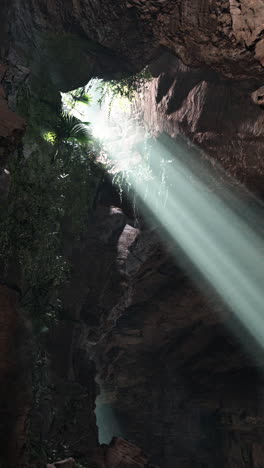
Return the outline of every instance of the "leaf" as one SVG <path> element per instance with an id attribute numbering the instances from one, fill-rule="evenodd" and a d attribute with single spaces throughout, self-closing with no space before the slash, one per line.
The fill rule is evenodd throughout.
<path id="1" fill-rule="evenodd" d="M 54 124 L 53 132 L 56 136 L 56 140 L 57 144 L 64 141 L 76 141 L 80 143 L 89 143 L 91 140 L 91 135 L 87 127 L 90 123 L 86 122 L 84 123 L 77 118 L 73 115 L 68 114 L 64 112 L 62 112 Z"/>
<path id="2" fill-rule="evenodd" d="M 78 96 L 74 98 L 75 100 L 76 101 L 81 102 L 88 105 L 89 104 L 92 102 L 92 98 L 91 96 L 87 94 L 83 94 L 83 95 Z"/>

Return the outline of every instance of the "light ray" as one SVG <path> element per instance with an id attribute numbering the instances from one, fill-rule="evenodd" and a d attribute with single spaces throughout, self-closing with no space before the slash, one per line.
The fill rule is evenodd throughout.
<path id="1" fill-rule="evenodd" d="M 220 297 L 231 309 L 259 344 L 263 347 L 264 341 L 264 290 L 263 239 L 254 232 L 239 215 L 224 202 L 212 191 L 208 191 L 208 187 L 204 186 L 201 175 L 196 175 L 191 155 L 186 154 L 186 166 L 177 159 L 177 146 L 175 143 L 175 164 L 170 170 L 167 180 L 170 190 L 165 207 L 162 205 L 158 193 L 159 185 L 158 178 L 154 177 L 149 183 L 149 193 L 151 194 L 145 202 L 151 211 L 163 226 L 167 233 L 182 249 L 196 268 L 213 287 Z M 152 166 L 153 174 L 157 175 L 160 157 L 164 157 L 165 150 L 158 142 Z M 139 180 L 134 179 L 133 184 L 138 194 L 144 199 L 144 189 Z M 187 163 L 191 166 L 192 170 L 188 168 Z M 170 153 L 166 157 L 173 157 Z"/>
<path id="2" fill-rule="evenodd" d="M 101 121 L 101 134 L 105 136 L 103 140 L 105 147 L 116 166 L 124 164 L 123 160 L 126 159 L 130 165 L 129 182 L 148 211 L 159 221 L 163 231 L 175 244 L 175 256 L 179 257 L 179 246 L 195 268 L 189 272 L 195 276 L 198 272 L 210 284 L 230 310 L 255 340 L 258 345 L 264 348 L 264 266 L 263 259 L 264 245 L 263 238 L 255 229 L 259 222 L 254 213 L 247 216 L 248 208 L 240 196 L 255 202 L 250 194 L 240 191 L 239 196 L 227 185 L 220 182 L 226 177 L 219 169 L 213 172 L 202 162 L 199 154 L 183 143 L 177 143 L 165 138 L 164 144 L 157 140 L 148 145 L 147 135 L 145 141 L 131 117 L 131 112 L 115 112 L 112 119 L 106 118 L 106 108 L 98 110 L 96 122 Z M 140 160 L 134 157 L 135 149 L 141 140 Z M 259 211 L 263 216 L 264 210 L 261 206 Z M 246 220 L 251 217 L 251 227 Z M 148 174 L 147 179 L 139 174 Z M 165 172 L 160 169 L 166 167 Z"/>
<path id="3" fill-rule="evenodd" d="M 139 178 L 137 169 L 130 172 L 130 182 L 134 190 L 148 209 L 160 223 L 165 231 L 183 251 L 203 277 L 207 280 L 237 318 L 246 328 L 260 346 L 264 347 L 264 268 L 263 257 L 264 247 L 263 238 L 252 229 L 240 214 L 248 210 L 243 204 L 231 191 L 226 184 L 219 189 L 219 179 L 223 178 L 223 174 L 219 170 L 213 175 L 205 165 L 199 164 L 199 154 L 194 155 L 181 144 L 175 144 L 163 145 L 157 141 L 152 143 L 150 150 L 151 156 L 146 164 L 143 156 L 140 162 L 142 173 L 151 170 L 152 177 L 147 181 L 148 193 L 146 197 L 146 181 Z M 165 180 L 167 187 L 166 201 L 161 195 L 161 169 L 162 161 L 174 161 L 168 168 Z M 118 162 L 118 156 L 111 150 L 111 157 Z M 123 151 L 127 142 L 123 137 L 122 142 Z"/>

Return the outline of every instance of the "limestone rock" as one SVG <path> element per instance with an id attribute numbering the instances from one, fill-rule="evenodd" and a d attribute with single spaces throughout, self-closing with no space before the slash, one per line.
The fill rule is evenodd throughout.
<path id="1" fill-rule="evenodd" d="M 165 468 L 181 467 L 188 468 L 199 468 L 203 466 L 222 468 L 255 468 L 259 466 L 250 464 L 253 454 L 257 461 L 261 456 L 261 444 L 264 434 L 264 415 L 261 396 L 264 383 L 261 373 L 254 365 L 237 339 L 226 327 L 225 318 L 228 322 L 228 312 L 208 290 L 203 294 L 188 277 L 184 269 L 175 264 L 169 253 L 169 246 L 164 248 L 155 233 L 142 230 L 129 248 L 129 255 L 124 257 L 123 270 L 131 271 L 130 280 L 127 284 L 129 301 L 120 302 L 119 317 L 114 325 L 96 346 L 95 357 L 101 391 L 97 404 L 101 414 L 107 415 L 110 407 L 112 417 L 116 419 L 121 434 L 144 448 L 147 453 L 151 453 L 151 461 Z M 111 423 L 105 417 L 104 430 L 111 429 Z M 137 268 L 132 257 L 137 258 Z"/>
<path id="2" fill-rule="evenodd" d="M 121 438 L 113 438 L 109 446 L 105 445 L 100 446 L 96 451 L 93 462 L 96 468 L 155 468 L 154 466 L 149 464 L 147 458 L 144 454 L 142 450 L 133 444 Z"/>
<path id="3" fill-rule="evenodd" d="M 179 0 L 163 0 L 147 1 L 134 0 L 115 2 L 111 0 L 82 0 L 65 3 L 62 9 L 59 0 L 19 0 L 9 7 L 8 40 L 14 40 L 9 53 L 11 59 L 21 63 L 23 52 L 36 71 L 42 62 L 46 64 L 46 71 L 57 88 L 63 90 L 86 84 L 91 76 L 117 77 L 126 72 L 136 72 L 158 56 L 164 48 L 181 58 L 183 62 L 191 66 L 209 66 L 227 77 L 237 79 L 249 79 L 254 83 L 262 84 L 264 74 L 263 65 L 263 32 L 264 12 L 262 0 L 214 0 Z"/>
<path id="4" fill-rule="evenodd" d="M 76 463 L 75 464 L 75 460 L 73 458 L 69 458 L 67 459 L 55 462 L 54 464 L 49 464 L 48 463 L 47 468 L 74 468 Z"/>
<path id="5" fill-rule="evenodd" d="M 166 54 L 151 65 L 155 79 L 146 87 L 139 103 L 139 108 L 148 127 L 154 135 L 160 135 L 163 131 L 175 139 L 182 137 L 193 143 L 202 150 L 197 157 L 207 160 L 212 168 L 217 164 L 234 178 L 236 184 L 240 182 L 260 196 L 263 197 L 264 165 L 262 155 L 264 148 L 264 139 L 263 86 L 253 91 L 251 85 L 247 82 L 243 83 L 229 80 L 222 80 L 219 75 L 206 68 L 198 69 L 189 68 L 170 54 Z"/>

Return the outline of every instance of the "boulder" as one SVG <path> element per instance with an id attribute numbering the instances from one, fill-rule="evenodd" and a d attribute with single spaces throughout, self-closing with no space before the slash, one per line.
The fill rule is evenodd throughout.
<path id="1" fill-rule="evenodd" d="M 67 459 L 55 462 L 54 464 L 49 464 L 48 463 L 47 468 L 74 468 L 76 463 L 75 464 L 75 460 L 73 458 L 69 458 Z"/>

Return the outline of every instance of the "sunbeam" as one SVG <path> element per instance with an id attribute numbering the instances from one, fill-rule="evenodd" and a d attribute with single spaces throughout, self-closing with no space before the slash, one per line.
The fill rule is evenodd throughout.
<path id="1" fill-rule="evenodd" d="M 219 170 L 212 171 L 187 144 L 174 142 L 168 137 L 163 138 L 163 143 L 158 139 L 152 139 L 142 130 L 143 126 L 134 121 L 129 110 L 118 111 L 118 107 L 113 107 L 113 114 L 110 120 L 107 111 L 107 102 L 103 107 L 96 110 L 95 128 L 97 133 L 99 122 L 101 126 L 101 137 L 105 148 L 117 169 L 129 166 L 129 185 L 141 200 L 143 205 L 158 221 L 162 227 L 161 231 L 173 241 L 175 246 L 175 254 L 179 260 L 179 246 L 194 267 L 189 271 L 197 280 L 197 272 L 208 282 L 259 346 L 264 347 L 264 321 L 263 306 L 264 302 L 263 261 L 262 255 L 264 248 L 262 236 L 254 230 L 254 226 L 248 224 L 247 217 L 248 207 L 236 195 L 227 184 L 223 185 L 223 173 Z M 244 192 L 243 196 L 253 200 L 251 195 Z M 128 172 L 124 171 L 124 179 Z"/>

